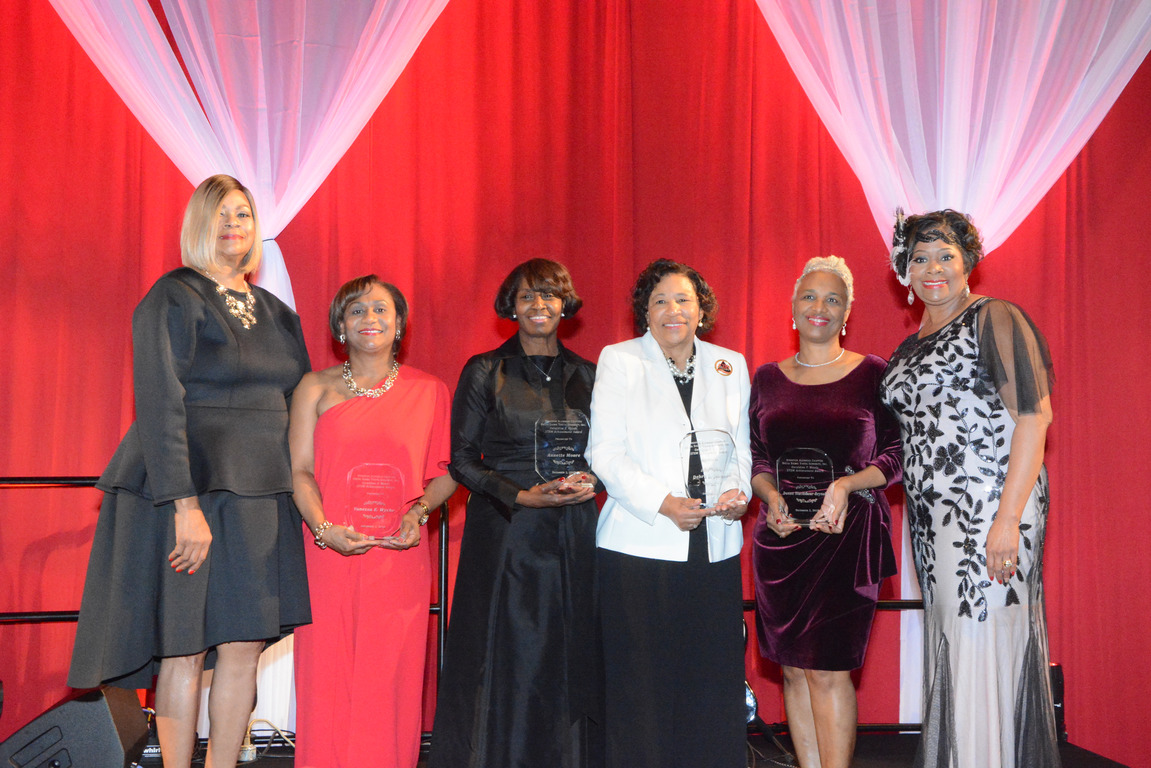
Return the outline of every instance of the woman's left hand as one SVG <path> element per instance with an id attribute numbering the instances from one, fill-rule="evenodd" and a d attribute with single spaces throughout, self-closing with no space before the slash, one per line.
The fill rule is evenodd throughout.
<path id="1" fill-rule="evenodd" d="M 398 550 L 404 550 L 417 546 L 421 539 L 421 534 L 419 522 L 420 510 L 414 507 L 403 516 L 400 529 L 395 535 L 378 540 L 377 546 L 387 549 Z"/>
<path id="2" fill-rule="evenodd" d="M 1006 513 L 1001 508 L 988 532 L 986 548 L 986 564 L 989 577 L 1005 585 L 1015 573 L 1018 563 L 1019 534 L 1019 521 Z"/>
<path id="3" fill-rule="evenodd" d="M 729 489 L 720 495 L 713 509 L 712 514 L 728 520 L 737 520 L 743 516 L 747 510 L 748 498 L 743 492 L 737 489 Z"/>
<path id="4" fill-rule="evenodd" d="M 812 529 L 825 533 L 834 534 L 839 534 L 843 533 L 849 498 L 849 491 L 841 485 L 840 480 L 833 480 L 826 491 L 823 502 L 811 525 Z"/>

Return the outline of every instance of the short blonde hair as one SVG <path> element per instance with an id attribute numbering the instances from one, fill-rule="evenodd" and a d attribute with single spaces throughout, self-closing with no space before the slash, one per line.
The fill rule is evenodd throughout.
<path id="1" fill-rule="evenodd" d="M 254 239 L 253 246 L 240 262 L 240 271 L 245 274 L 255 271 L 259 266 L 262 256 L 262 241 L 259 219 L 252 193 L 235 178 L 224 174 L 217 174 L 203 181 L 195 190 L 185 209 L 180 238 L 182 264 L 203 271 L 219 271 L 222 266 L 216 261 L 216 241 L 219 225 L 218 211 L 225 197 L 233 191 L 241 191 L 245 196 L 252 214 Z"/>
<path id="2" fill-rule="evenodd" d="M 826 257 L 814 257 L 808 260 L 796 282 L 793 291 L 792 302 L 796 298 L 800 284 L 804 277 L 814 272 L 828 272 L 841 278 L 845 285 L 846 291 L 846 310 L 850 310 L 854 299 L 853 276 L 844 259 L 833 254 Z"/>

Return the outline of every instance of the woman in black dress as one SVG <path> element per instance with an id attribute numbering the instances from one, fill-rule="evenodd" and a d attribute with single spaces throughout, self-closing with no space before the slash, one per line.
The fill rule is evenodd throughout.
<path id="1" fill-rule="evenodd" d="M 234 765 L 254 702 L 257 660 L 265 644 L 310 621 L 299 515 L 289 501 L 292 488 L 287 441 L 287 397 L 310 366 L 297 315 L 277 298 L 244 279 L 260 263 L 261 241 L 252 194 L 231 176 L 216 175 L 201 183 L 187 205 L 181 235 L 182 267 L 158 279 L 133 314 L 134 384 L 137 417 L 96 486 L 105 492 L 90 558 L 69 679 L 70 686 L 83 689 L 109 683 L 128 688 L 150 687 L 156 681 L 156 722 L 165 766 L 189 766 L 195 746 L 202 669 L 215 667 L 209 706 L 212 721 L 206 765 Z"/>
<path id="2" fill-rule="evenodd" d="M 561 317 L 571 317 L 582 305 L 566 268 L 552 260 L 534 259 L 517 266 L 503 282 L 494 304 L 498 316 L 517 321 L 519 332 L 495 350 L 472 357 L 463 369 L 452 407 L 451 475 L 471 490 L 454 593 L 429 765 L 433 768 L 488 768 L 597 766 L 602 764 L 599 724 L 601 701 L 594 576 L 596 509 L 592 476 L 584 470 L 575 478 L 542 480 L 535 470 L 536 421 L 570 410 L 589 415 L 595 365 L 567 350 L 556 338 Z"/>

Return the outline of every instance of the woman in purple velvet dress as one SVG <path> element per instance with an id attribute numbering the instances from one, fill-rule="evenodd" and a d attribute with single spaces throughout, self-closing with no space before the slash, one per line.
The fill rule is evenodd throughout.
<path id="1" fill-rule="evenodd" d="M 752 381 L 750 407 L 753 489 L 762 502 L 753 543 L 760 653 L 782 666 L 788 724 L 801 766 L 827 768 L 850 766 L 855 742 L 857 707 L 850 671 L 862 666 L 881 582 L 897 570 L 890 537 L 890 510 L 881 489 L 902 479 L 899 428 L 877 397 L 886 364 L 882 358 L 847 351 L 840 346 L 853 296 L 853 278 L 843 259 L 833 256 L 808 260 L 796 286 L 792 304 L 793 324 L 799 335 L 799 353 L 780 362 L 760 366 Z M 835 474 L 809 527 L 795 523 L 776 483 L 776 462 L 784 452 L 794 448 L 815 448 L 831 459 Z"/>

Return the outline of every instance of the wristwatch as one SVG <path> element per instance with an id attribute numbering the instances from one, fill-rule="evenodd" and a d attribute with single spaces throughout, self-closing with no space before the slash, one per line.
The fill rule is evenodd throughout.
<path id="1" fill-rule="evenodd" d="M 426 503 L 422 500 L 418 500 L 412 504 L 412 509 L 417 505 L 422 506 L 423 511 L 419 518 L 418 523 L 420 527 L 425 526 L 430 516 L 430 509 Z"/>

